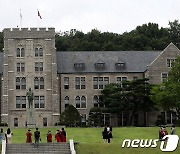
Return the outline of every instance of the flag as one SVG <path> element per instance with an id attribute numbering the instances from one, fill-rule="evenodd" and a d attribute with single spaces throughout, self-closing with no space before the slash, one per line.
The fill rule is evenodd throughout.
<path id="1" fill-rule="evenodd" d="M 20 19 L 22 20 L 21 8 L 20 11 Z"/>
<path id="2" fill-rule="evenodd" d="M 38 15 L 40 18 L 41 20 L 42 18 L 40 14 L 39 9 L 38 11 Z"/>

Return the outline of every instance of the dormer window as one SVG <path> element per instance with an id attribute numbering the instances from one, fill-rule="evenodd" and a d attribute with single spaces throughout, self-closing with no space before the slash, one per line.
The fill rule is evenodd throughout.
<path id="1" fill-rule="evenodd" d="M 85 64 L 83 63 L 74 63 L 74 69 L 77 70 L 84 70 L 85 68 Z"/>
<path id="2" fill-rule="evenodd" d="M 105 63 L 95 63 L 95 69 L 96 69 L 100 70 L 105 69 Z"/>
<path id="3" fill-rule="evenodd" d="M 119 63 L 115 63 L 115 66 L 117 70 L 120 69 L 125 69 L 125 63 L 123 62 Z"/>

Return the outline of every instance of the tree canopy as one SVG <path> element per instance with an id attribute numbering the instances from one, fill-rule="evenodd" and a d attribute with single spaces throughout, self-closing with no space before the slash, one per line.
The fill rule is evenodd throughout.
<path id="1" fill-rule="evenodd" d="M 63 124 L 67 126 L 78 126 L 80 123 L 81 119 L 80 115 L 78 111 L 73 105 L 69 105 L 60 116 L 60 120 L 61 124 Z"/>
<path id="2" fill-rule="evenodd" d="M 168 78 L 169 79 L 161 84 L 157 85 L 152 88 L 151 93 L 152 94 L 151 99 L 160 107 L 167 111 L 176 111 L 177 114 L 176 115 L 179 119 L 180 117 L 180 81 L 180 57 L 178 57 L 172 68 L 169 73 Z"/>
<path id="3" fill-rule="evenodd" d="M 152 101 L 150 99 L 150 91 L 151 87 L 148 82 L 148 79 L 136 79 L 138 80 L 128 81 L 123 81 L 121 85 L 113 83 L 108 85 L 107 86 L 106 88 L 102 90 L 101 103 L 103 103 L 105 107 L 105 108 L 104 112 L 117 113 L 121 113 L 121 111 L 129 111 L 131 114 L 129 122 L 129 125 L 132 125 L 132 120 L 136 112 L 137 113 L 139 111 L 144 111 L 144 113 L 145 113 L 151 109 L 154 105 Z M 146 123 L 146 118 L 145 120 L 145 125 Z"/>
<path id="4" fill-rule="evenodd" d="M 81 31 L 74 29 L 69 30 L 71 31 L 60 32 L 56 32 L 55 40 L 55 44 L 57 49 L 57 51 L 108 51 L 139 50 L 137 51 L 145 50 L 143 51 L 150 50 L 162 50 L 171 42 L 173 42 L 179 49 L 180 47 L 180 24 L 178 20 L 174 20 L 173 22 L 169 22 L 169 27 L 167 28 L 159 27 L 159 25 L 155 23 L 151 23 L 145 24 L 138 26 L 133 30 L 129 32 L 124 32 L 123 34 L 119 34 L 110 32 L 101 32 L 100 30 L 94 29 L 87 33 L 86 34 Z M 0 32 L 0 51 L 2 51 L 3 45 L 3 34 L 4 33 Z"/>

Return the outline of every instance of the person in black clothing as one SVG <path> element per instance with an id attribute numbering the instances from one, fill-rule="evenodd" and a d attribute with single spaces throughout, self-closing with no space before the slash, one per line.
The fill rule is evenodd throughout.
<path id="1" fill-rule="evenodd" d="M 39 145 L 39 139 L 41 142 L 40 134 L 40 132 L 37 127 L 36 130 L 34 133 L 35 145 L 33 146 L 38 147 Z"/>
<path id="2" fill-rule="evenodd" d="M 104 138 L 104 143 L 108 143 L 108 134 L 107 127 L 105 127 L 103 133 L 102 131 L 103 140 Z"/>

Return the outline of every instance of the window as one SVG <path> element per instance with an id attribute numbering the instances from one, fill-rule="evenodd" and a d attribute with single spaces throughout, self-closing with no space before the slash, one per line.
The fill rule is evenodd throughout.
<path id="1" fill-rule="evenodd" d="M 86 98 L 87 97 L 83 96 L 80 98 L 78 95 L 75 100 L 76 102 L 76 108 L 86 108 Z"/>
<path id="2" fill-rule="evenodd" d="M 94 107 L 99 107 L 99 99 L 97 95 L 96 94 L 93 98 L 93 101 Z"/>
<path id="3" fill-rule="evenodd" d="M 16 77 L 16 89 L 26 89 L 26 78 L 24 77 Z"/>
<path id="4" fill-rule="evenodd" d="M 24 48 L 17 48 L 16 53 L 16 57 L 25 57 L 25 52 Z"/>
<path id="5" fill-rule="evenodd" d="M 86 124 L 86 114 L 81 114 L 81 122 L 85 124 Z"/>
<path id="6" fill-rule="evenodd" d="M 44 96 L 35 96 L 34 99 L 34 104 L 35 108 L 45 108 L 45 100 Z"/>
<path id="7" fill-rule="evenodd" d="M 67 95 L 65 98 L 64 104 L 65 102 L 65 107 L 66 109 L 69 105 L 69 97 Z"/>
<path id="8" fill-rule="evenodd" d="M 18 118 L 14 118 L 14 127 L 18 127 Z"/>
<path id="9" fill-rule="evenodd" d="M 35 77 L 34 80 L 34 89 L 44 89 L 44 78 L 42 77 Z"/>
<path id="10" fill-rule="evenodd" d="M 125 63 L 123 62 L 121 63 L 115 63 L 115 66 L 117 70 L 121 69 L 125 69 Z"/>
<path id="11" fill-rule="evenodd" d="M 75 77 L 75 89 L 85 89 L 86 88 L 85 85 L 85 77 Z"/>
<path id="12" fill-rule="evenodd" d="M 173 63 L 177 60 L 175 59 L 167 59 L 167 67 L 171 68 L 173 65 Z"/>
<path id="13" fill-rule="evenodd" d="M 26 108 L 26 96 L 16 96 L 16 108 Z"/>
<path id="14" fill-rule="evenodd" d="M 93 77 L 93 87 L 94 89 L 98 89 L 98 77 Z"/>
<path id="15" fill-rule="evenodd" d="M 47 126 L 47 118 L 43 118 L 43 126 Z"/>
<path id="16" fill-rule="evenodd" d="M 134 75 L 133 80 L 137 80 L 138 78 L 139 77 L 135 76 Z"/>
<path id="17" fill-rule="evenodd" d="M 103 89 L 103 77 L 99 77 L 99 89 Z"/>
<path id="18" fill-rule="evenodd" d="M 69 77 L 64 77 L 64 89 L 69 89 Z"/>
<path id="19" fill-rule="evenodd" d="M 81 97 L 77 96 L 75 102 L 76 100 L 76 108 L 80 108 L 80 98 Z"/>
<path id="20" fill-rule="evenodd" d="M 109 83 L 109 77 L 104 77 L 104 86 L 106 87 Z"/>
<path id="21" fill-rule="evenodd" d="M 161 81 L 163 82 L 167 81 L 168 75 L 168 73 L 161 73 Z"/>
<path id="22" fill-rule="evenodd" d="M 35 62 L 35 71 L 38 72 L 36 71 L 41 71 L 42 73 L 43 69 L 43 62 Z"/>
<path id="23" fill-rule="evenodd" d="M 17 72 L 25 72 L 25 63 L 23 63 L 19 62 L 21 63 L 17 63 Z"/>
<path id="24" fill-rule="evenodd" d="M 86 100 L 85 96 L 82 96 L 81 99 L 81 108 L 86 108 Z"/>
<path id="25" fill-rule="evenodd" d="M 40 48 L 35 48 L 35 57 L 42 57 L 43 55 L 43 50 L 40 46 Z"/>
<path id="26" fill-rule="evenodd" d="M 106 69 L 105 68 L 105 63 L 95 63 L 95 69 L 100 70 Z"/>
<path id="27" fill-rule="evenodd" d="M 124 81 L 128 80 L 127 79 L 127 77 L 117 77 L 117 82 L 116 83 L 120 85 L 122 87 L 123 80 Z"/>
<path id="28" fill-rule="evenodd" d="M 93 77 L 93 88 L 96 89 L 104 89 L 109 83 L 109 77 Z"/>
<path id="29" fill-rule="evenodd" d="M 74 63 L 74 69 L 77 70 L 84 70 L 85 68 L 85 64 L 83 63 Z"/>

